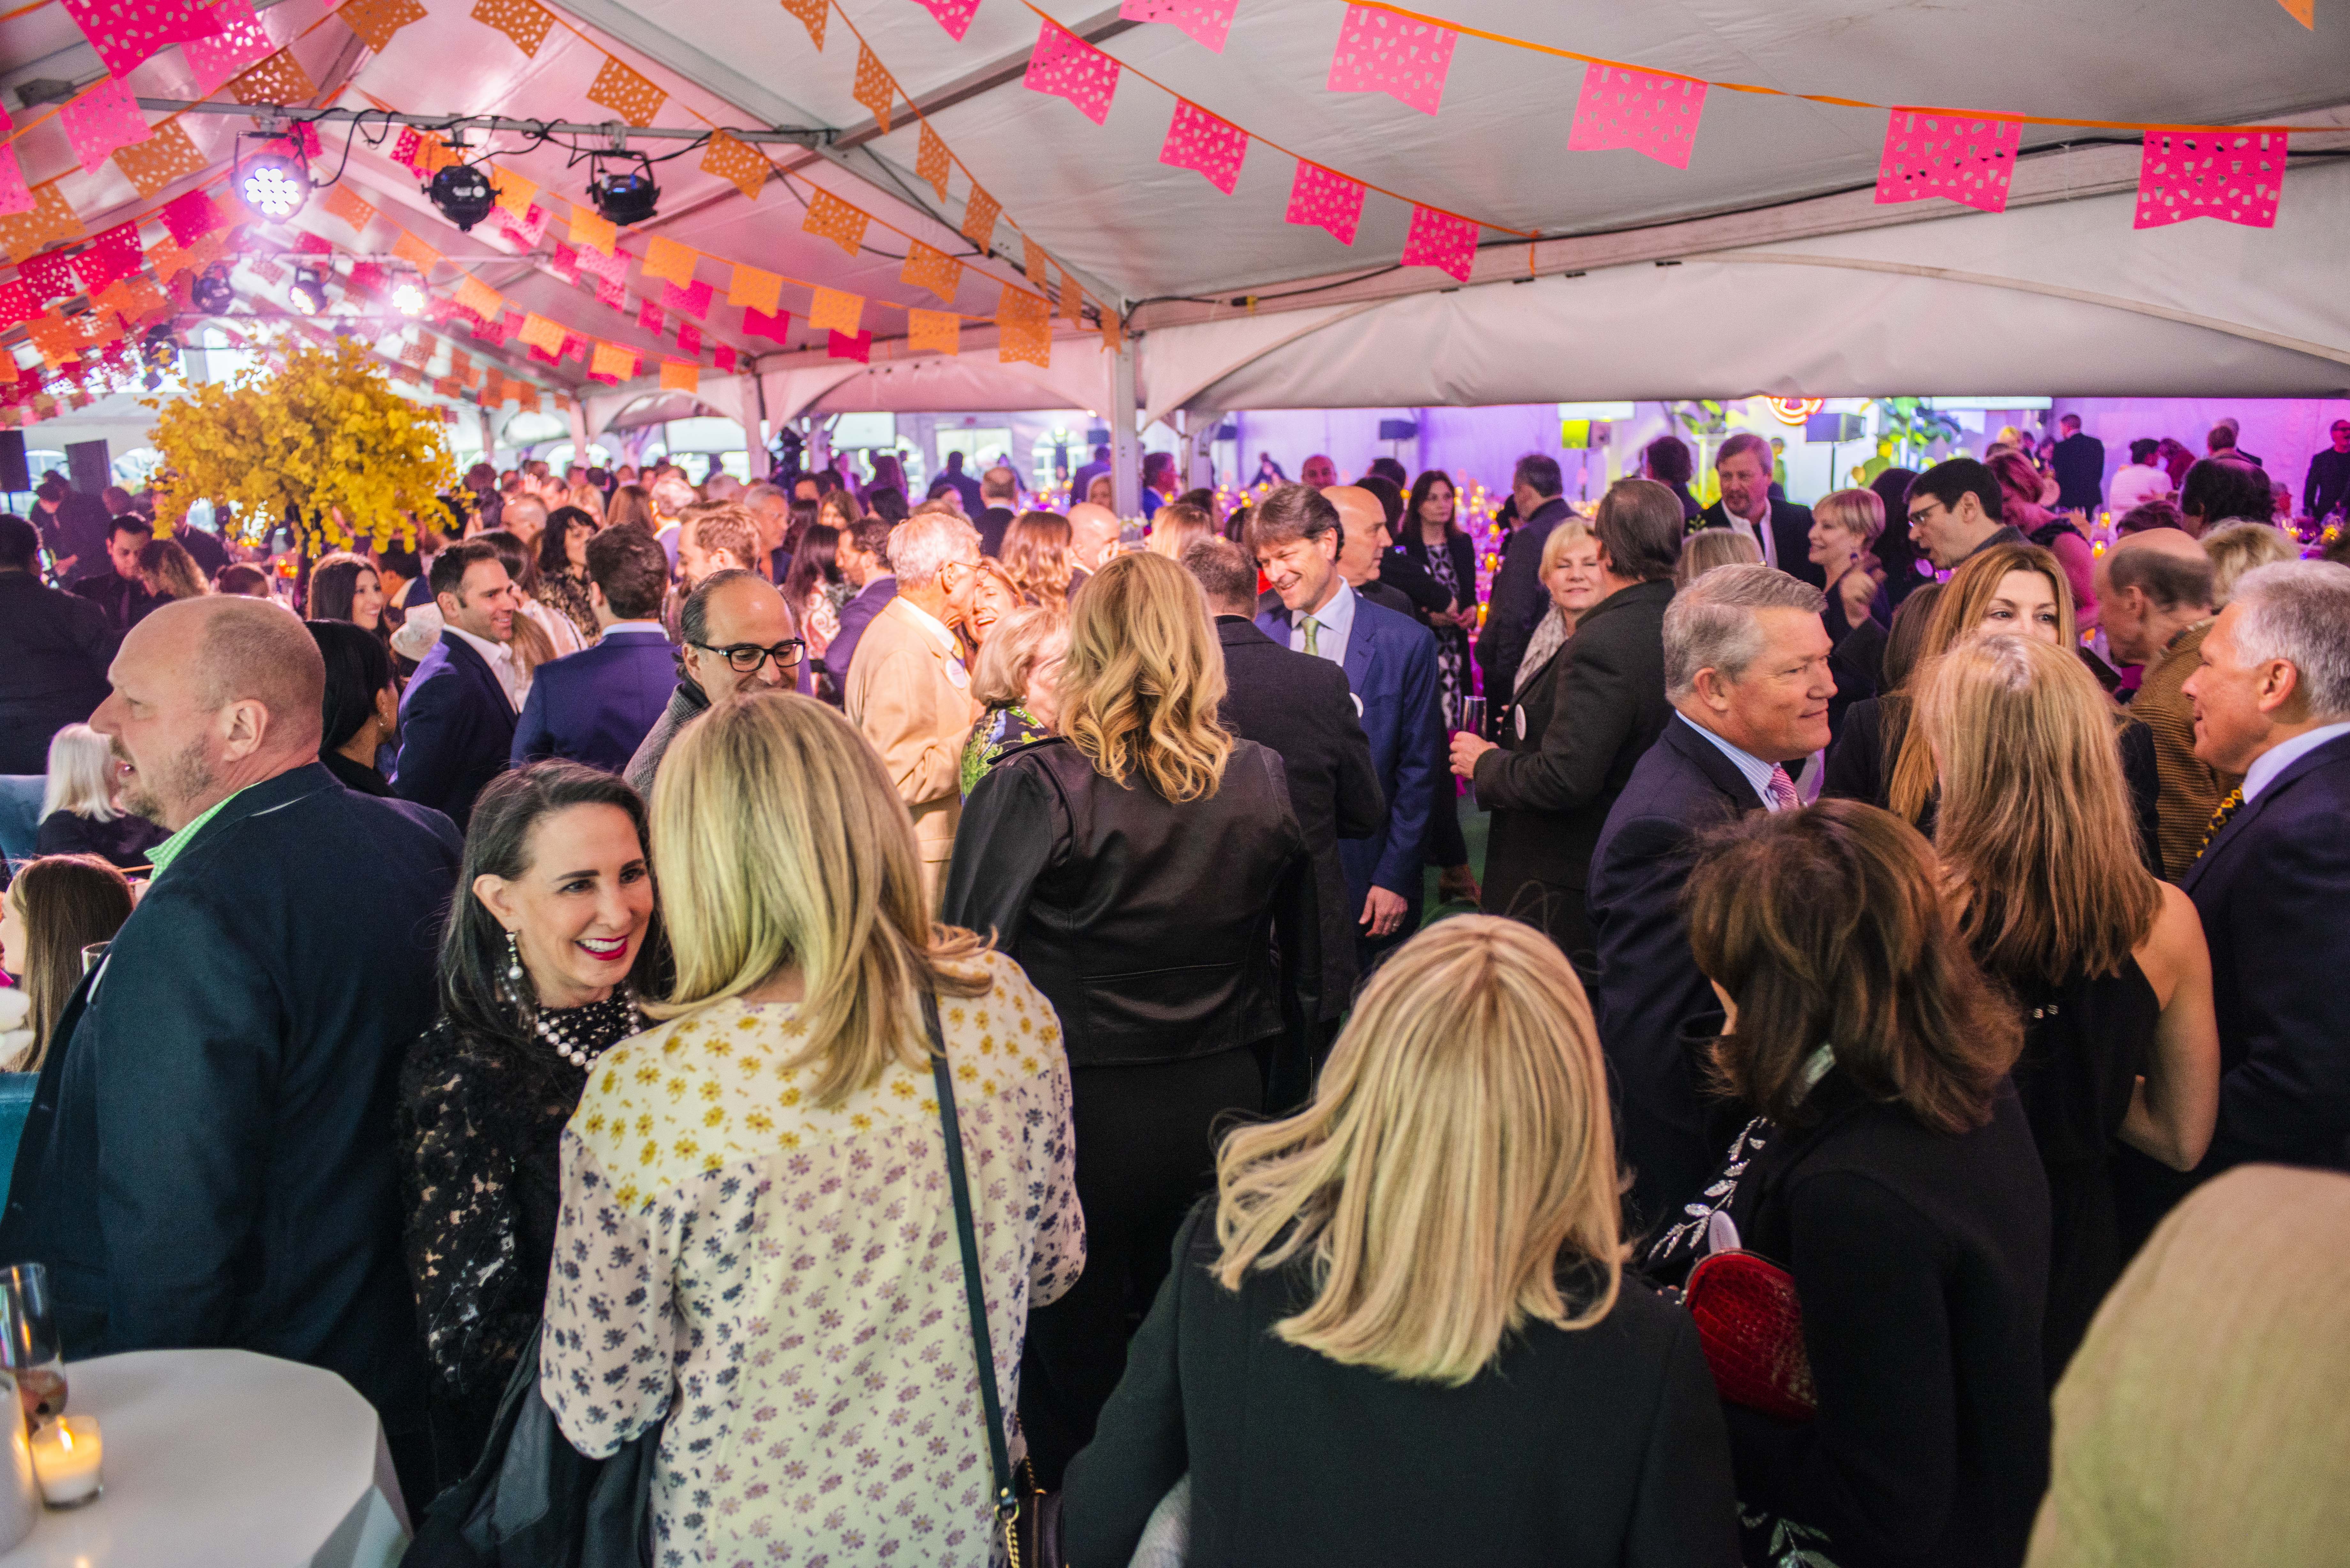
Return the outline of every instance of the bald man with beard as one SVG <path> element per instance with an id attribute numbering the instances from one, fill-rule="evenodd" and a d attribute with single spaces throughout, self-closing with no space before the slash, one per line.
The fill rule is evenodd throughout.
<path id="1" fill-rule="evenodd" d="M 126 804 L 172 835 L 151 852 L 155 875 L 134 911 L 66 1006 L 41 1072 L 0 1224 L 0 1255 L 47 1264 L 61 1341 L 77 1355 L 182 1346 L 246 1349 L 339 1374 L 376 1407 L 409 1499 L 432 1495 L 426 1369 L 401 1246 L 403 1210 L 392 1131 L 403 1053 L 433 1020 L 435 939 L 452 893 L 462 846 L 450 819 L 425 806 L 348 791 L 318 761 L 325 673 L 318 648 L 300 621 L 266 600 L 217 596 L 162 605 L 127 636 L 108 673 L 111 691 L 90 721 L 129 768 Z"/>

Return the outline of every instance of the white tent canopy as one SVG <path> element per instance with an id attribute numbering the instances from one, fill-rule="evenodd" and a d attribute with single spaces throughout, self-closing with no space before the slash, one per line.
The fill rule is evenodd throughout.
<path id="1" fill-rule="evenodd" d="M 1041 15 L 1024 0 L 983 0 L 960 42 L 908 0 L 833 0 L 825 49 L 774 0 L 558 0 L 558 26 L 531 56 L 447 0 L 374 52 L 314 0 L 276 0 L 262 15 L 321 88 L 308 107 L 604 119 L 584 95 L 608 52 L 667 90 L 659 126 L 799 129 L 811 145 L 768 145 L 780 169 L 754 201 L 686 154 L 658 165 L 661 208 L 627 244 L 640 258 L 654 234 L 696 247 L 719 290 L 703 337 L 736 349 L 752 374 L 703 377 L 697 399 L 756 431 L 801 412 L 1084 408 L 1118 425 L 1129 484 L 1132 419 L 1222 409 L 2033 388 L 2075 393 L 2338 394 L 2350 381 L 2350 311 L 2340 290 L 2342 235 L 2350 233 L 2350 41 L 2331 12 L 2313 34 L 2265 0 L 2146 13 L 2106 0 L 2054 9 L 2017 0 L 1937 9 L 1887 0 L 1711 0 L 1691 8 L 1447 0 L 1448 20 L 1558 48 L 1787 93 L 2133 122 L 2297 125 L 2278 225 L 2132 228 L 2136 134 L 2027 125 L 2006 213 L 1871 200 L 1885 112 L 1713 87 L 1685 171 L 1627 151 L 1567 151 L 1582 63 L 1463 34 L 1438 114 L 1326 86 L 1345 0 L 1242 0 L 1221 53 L 1170 26 L 1128 22 L 1103 1 L 1044 0 L 1044 11 L 1123 63 L 1104 125 L 1021 80 Z M 486 224 L 463 235 L 433 211 L 388 147 L 329 124 L 324 161 L 380 211 L 358 234 L 313 206 L 264 236 L 319 233 L 350 254 L 382 256 L 405 227 L 445 254 L 431 281 L 444 294 L 468 271 L 521 308 L 657 358 L 674 344 L 637 326 L 638 278 L 621 312 L 551 270 L 556 229 L 527 253 Z M 899 275 L 911 240 L 962 257 L 957 311 L 986 318 L 1033 242 L 1131 334 L 1122 352 L 1062 319 L 1049 369 L 997 363 L 993 327 L 967 321 L 958 358 L 907 350 L 905 308 L 941 305 Z M 835 360 L 798 319 L 784 344 L 751 335 L 724 294 L 728 261 L 865 296 L 873 363 Z M 28 121 L 27 87 L 95 82 L 104 69 L 58 4 L 0 20 L 0 104 Z M 141 200 L 112 163 L 84 173 L 53 119 L 15 143 L 31 181 L 53 178 L 89 232 L 154 210 L 203 175 Z M 1255 133 L 1232 195 L 1158 158 L 1179 95 Z M 1372 183 L 1354 244 L 1284 218 L 1297 157 Z M 1487 223 L 1471 283 L 1398 262 L 1415 199 Z M 455 347 L 585 400 L 574 432 L 587 440 L 655 382 L 594 387 L 577 357 L 549 367 L 454 334 Z M 588 171 L 562 146 L 490 137 L 497 168 L 576 202 Z M 855 256 L 801 225 L 815 192 L 835 192 L 878 219 Z M 887 135 L 855 96 L 859 33 L 900 88 Z M 182 52 L 169 47 L 130 74 L 151 104 L 192 97 Z M 960 162 L 943 201 L 916 171 L 919 133 L 910 99 Z M 1004 209 L 987 257 L 957 233 L 974 178 Z M 191 112 L 181 120 L 219 170 L 249 118 Z M 283 290 L 240 271 L 241 309 L 280 307 Z M 791 286 L 783 307 L 802 317 L 807 293 Z"/>

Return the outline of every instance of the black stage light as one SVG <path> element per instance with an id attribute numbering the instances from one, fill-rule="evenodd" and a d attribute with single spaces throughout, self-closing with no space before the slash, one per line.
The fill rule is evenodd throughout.
<path id="1" fill-rule="evenodd" d="M 642 154 L 595 154 L 591 159 L 591 176 L 588 186 L 589 198 L 598 213 L 607 221 L 624 228 L 654 217 L 660 192 L 651 174 L 649 161 Z M 609 172 L 604 165 L 607 157 L 633 160 L 636 168 Z"/>
<path id="2" fill-rule="evenodd" d="M 154 371 L 168 371 L 177 364 L 180 357 L 181 346 L 173 330 L 169 325 L 160 324 L 148 329 L 140 339 L 139 351 L 142 359 Z"/>
<path id="3" fill-rule="evenodd" d="M 226 314 L 234 301 L 234 292 L 230 281 L 228 265 L 216 264 L 205 270 L 192 287 L 191 301 L 201 313 L 216 316 Z"/>
<path id="4" fill-rule="evenodd" d="M 268 220 L 282 222 L 298 211 L 306 202 L 312 189 L 306 167 L 296 159 L 275 153 L 243 161 L 237 176 L 236 188 L 246 205 Z"/>
<path id="5" fill-rule="evenodd" d="M 298 269 L 295 279 L 288 291 L 290 301 L 296 311 L 307 316 L 314 316 L 324 310 L 328 303 L 323 278 L 318 273 L 308 269 Z"/>
<path id="6" fill-rule="evenodd" d="M 468 232 L 495 207 L 497 192 L 481 165 L 453 164 L 440 168 L 432 177 L 426 192 L 432 204 L 463 232 Z"/>

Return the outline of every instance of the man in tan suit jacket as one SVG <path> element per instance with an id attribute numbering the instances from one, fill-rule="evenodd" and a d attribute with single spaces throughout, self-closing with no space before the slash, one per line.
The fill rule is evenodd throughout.
<path id="1" fill-rule="evenodd" d="M 855 649 L 845 692 L 846 714 L 875 747 L 912 816 L 925 890 L 935 909 L 960 817 L 959 764 L 962 749 L 979 712 L 951 624 L 964 615 L 978 577 L 981 553 L 977 531 L 951 513 L 925 513 L 899 524 L 889 536 L 889 557 L 898 581 L 899 595 L 873 618 Z"/>

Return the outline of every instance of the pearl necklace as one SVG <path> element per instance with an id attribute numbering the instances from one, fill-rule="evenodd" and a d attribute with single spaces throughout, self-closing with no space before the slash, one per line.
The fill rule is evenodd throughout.
<path id="1" fill-rule="evenodd" d="M 643 1021 L 631 999 L 623 999 L 619 1015 L 621 1027 L 603 1042 L 592 1044 L 568 1036 L 554 1023 L 547 1012 L 540 1012 L 534 1022 L 535 1032 L 551 1044 L 559 1055 L 583 1071 L 615 1041 L 641 1031 Z M 565 1011 L 576 1016 L 606 1010 L 607 1004 L 592 1003 L 585 1007 Z M 590 1025 L 598 1020 L 588 1019 Z"/>

